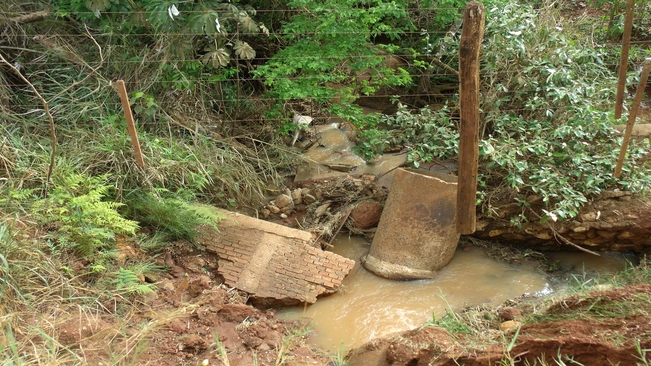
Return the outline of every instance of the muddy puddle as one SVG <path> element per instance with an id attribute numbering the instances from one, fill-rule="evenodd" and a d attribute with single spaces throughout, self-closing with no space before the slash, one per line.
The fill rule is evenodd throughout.
<path id="1" fill-rule="evenodd" d="M 279 311 L 278 316 L 287 319 L 310 319 L 314 330 L 311 342 L 320 347 L 334 352 L 351 349 L 362 345 L 372 339 L 392 333 L 419 327 L 434 315 L 438 318 L 444 315 L 447 307 L 457 311 L 469 306 L 488 303 L 494 305 L 525 294 L 550 294 L 566 284 L 550 280 L 546 274 L 532 264 L 511 265 L 497 262 L 489 258 L 481 248 L 458 249 L 450 264 L 441 270 L 436 279 L 404 282 L 388 280 L 375 276 L 357 264 L 345 281 L 343 291 L 334 295 L 320 299 L 312 306 L 290 308 Z M 599 257 L 585 253 L 553 252 L 549 255 L 566 274 L 580 276 L 589 273 L 598 274 L 612 273 L 623 269 L 632 258 L 618 254 L 605 254 Z M 335 240 L 333 251 L 358 262 L 371 246 L 362 238 L 341 236 Z"/>
<path id="2" fill-rule="evenodd" d="M 548 260 L 553 263 L 558 273 L 565 277 L 569 277 L 573 276 L 583 278 L 594 278 L 618 272 L 628 267 L 639 264 L 639 260 L 633 253 L 620 253 L 608 252 L 602 253 L 598 256 L 583 252 L 546 252 L 545 254 Z"/>

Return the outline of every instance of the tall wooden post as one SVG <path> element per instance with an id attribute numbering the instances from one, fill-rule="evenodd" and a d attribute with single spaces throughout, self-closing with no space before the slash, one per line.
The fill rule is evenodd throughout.
<path id="1" fill-rule="evenodd" d="M 142 168 L 144 167 L 144 161 L 141 150 L 133 117 L 125 85 L 123 80 L 117 80 L 116 85 L 120 96 L 121 102 L 124 112 L 128 130 L 129 134 L 130 134 L 132 146 L 134 150 L 137 165 Z"/>
<path id="2" fill-rule="evenodd" d="M 476 202 L 478 159 L 479 125 L 479 77 L 481 45 L 483 40 L 485 11 L 482 3 L 472 1 L 465 7 L 462 33 L 460 42 L 459 57 L 460 105 L 460 133 L 457 208 L 457 231 L 461 234 L 473 234 L 476 229 Z"/>
<path id="3" fill-rule="evenodd" d="M 616 94 L 615 115 L 615 119 L 619 119 L 622 113 L 627 71 L 628 59 L 632 29 L 633 17 L 634 0 L 627 0 L 627 4 L 625 16 L 625 26 L 622 41 L 622 47 L 619 70 L 617 93 Z"/>
<path id="4" fill-rule="evenodd" d="M 642 70 L 636 93 L 629 117 L 626 127 L 621 149 L 620 152 L 614 175 L 617 179 L 620 177 L 624 160 L 634 125 L 642 98 L 645 91 L 647 81 L 651 72 L 651 58 L 647 58 L 642 65 Z"/>

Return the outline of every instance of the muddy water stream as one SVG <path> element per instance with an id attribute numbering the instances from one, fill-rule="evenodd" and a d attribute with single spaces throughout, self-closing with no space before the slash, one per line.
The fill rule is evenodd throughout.
<path id="1" fill-rule="evenodd" d="M 487 303 L 495 305 L 527 293 L 545 295 L 565 285 L 556 281 L 553 289 L 546 274 L 530 264 L 512 265 L 497 262 L 489 258 L 481 248 L 466 248 L 466 250 L 458 250 L 450 264 L 439 271 L 438 277 L 432 280 L 410 281 L 404 282 L 387 280 L 373 275 L 358 264 L 347 277 L 341 292 L 318 300 L 316 304 L 306 307 L 297 307 L 281 310 L 278 315 L 286 319 L 309 318 L 314 328 L 311 342 L 325 349 L 335 352 L 342 347 L 346 350 L 359 346 L 372 339 L 392 333 L 419 327 L 434 315 L 438 318 L 444 315 L 447 307 L 457 310 L 469 306 Z M 599 274 L 613 273 L 623 269 L 630 262 L 634 262 L 634 258 L 625 255 L 604 253 L 600 258 L 586 253 L 566 252 L 552 252 L 547 255 L 551 261 L 556 261 L 559 267 L 566 275 Z M 341 236 L 335 240 L 333 251 L 358 262 L 371 246 L 362 238 Z"/>
<path id="2" fill-rule="evenodd" d="M 391 333 L 419 327 L 432 317 L 433 312 L 437 317 L 443 316 L 448 305 L 457 310 L 467 306 L 485 303 L 498 304 L 508 299 L 527 293 L 550 291 L 545 274 L 530 265 L 512 266 L 494 261 L 487 257 L 481 249 L 471 248 L 470 252 L 459 250 L 450 264 L 441 270 L 437 279 L 405 282 L 387 280 L 376 276 L 357 265 L 345 280 L 343 292 L 320 299 L 313 306 L 284 309 L 278 315 L 287 319 L 310 318 L 314 327 L 313 343 L 323 348 L 335 351 L 342 345 L 346 349 L 357 347 L 372 339 Z M 368 251 L 369 245 L 361 238 L 339 237 L 334 244 L 334 252 L 357 261 Z"/>

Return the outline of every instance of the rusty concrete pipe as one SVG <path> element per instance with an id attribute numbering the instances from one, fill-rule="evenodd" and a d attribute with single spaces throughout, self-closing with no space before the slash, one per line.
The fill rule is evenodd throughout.
<path id="1" fill-rule="evenodd" d="M 449 263 L 454 255 L 460 236 L 457 232 L 455 219 L 456 213 L 457 177 L 452 175 L 409 169 L 399 169 L 396 173 L 369 253 L 364 260 L 364 267 L 379 276 L 397 280 L 409 280 L 435 277 L 437 271 Z"/>

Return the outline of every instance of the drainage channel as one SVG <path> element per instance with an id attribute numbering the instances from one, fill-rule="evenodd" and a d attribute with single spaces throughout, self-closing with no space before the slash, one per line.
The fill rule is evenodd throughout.
<path id="1" fill-rule="evenodd" d="M 447 307 L 457 311 L 469 306 L 483 304 L 497 305 L 507 300 L 526 294 L 550 294 L 553 290 L 547 275 L 532 264 L 511 265 L 494 261 L 480 248 L 469 248 L 457 250 L 451 262 L 438 272 L 438 276 L 432 280 L 402 281 L 388 280 L 374 275 L 358 265 L 361 258 L 368 252 L 370 246 L 363 238 L 340 236 L 334 242 L 334 252 L 356 261 L 356 265 L 344 282 L 343 290 L 336 294 L 319 299 L 314 305 L 283 309 L 276 315 L 289 320 L 308 319 L 313 327 L 312 343 L 322 348 L 333 352 L 350 350 L 378 337 L 419 327 L 432 318 L 432 313 L 438 318 L 444 315 Z M 605 253 L 600 257 L 574 252 L 554 252 L 547 255 L 567 274 L 587 274 L 591 275 L 613 273 L 622 269 L 629 263 L 635 263 L 635 257 L 626 255 Z M 558 289 L 568 282 L 568 275 L 563 282 L 554 281 L 553 289 Z"/>

